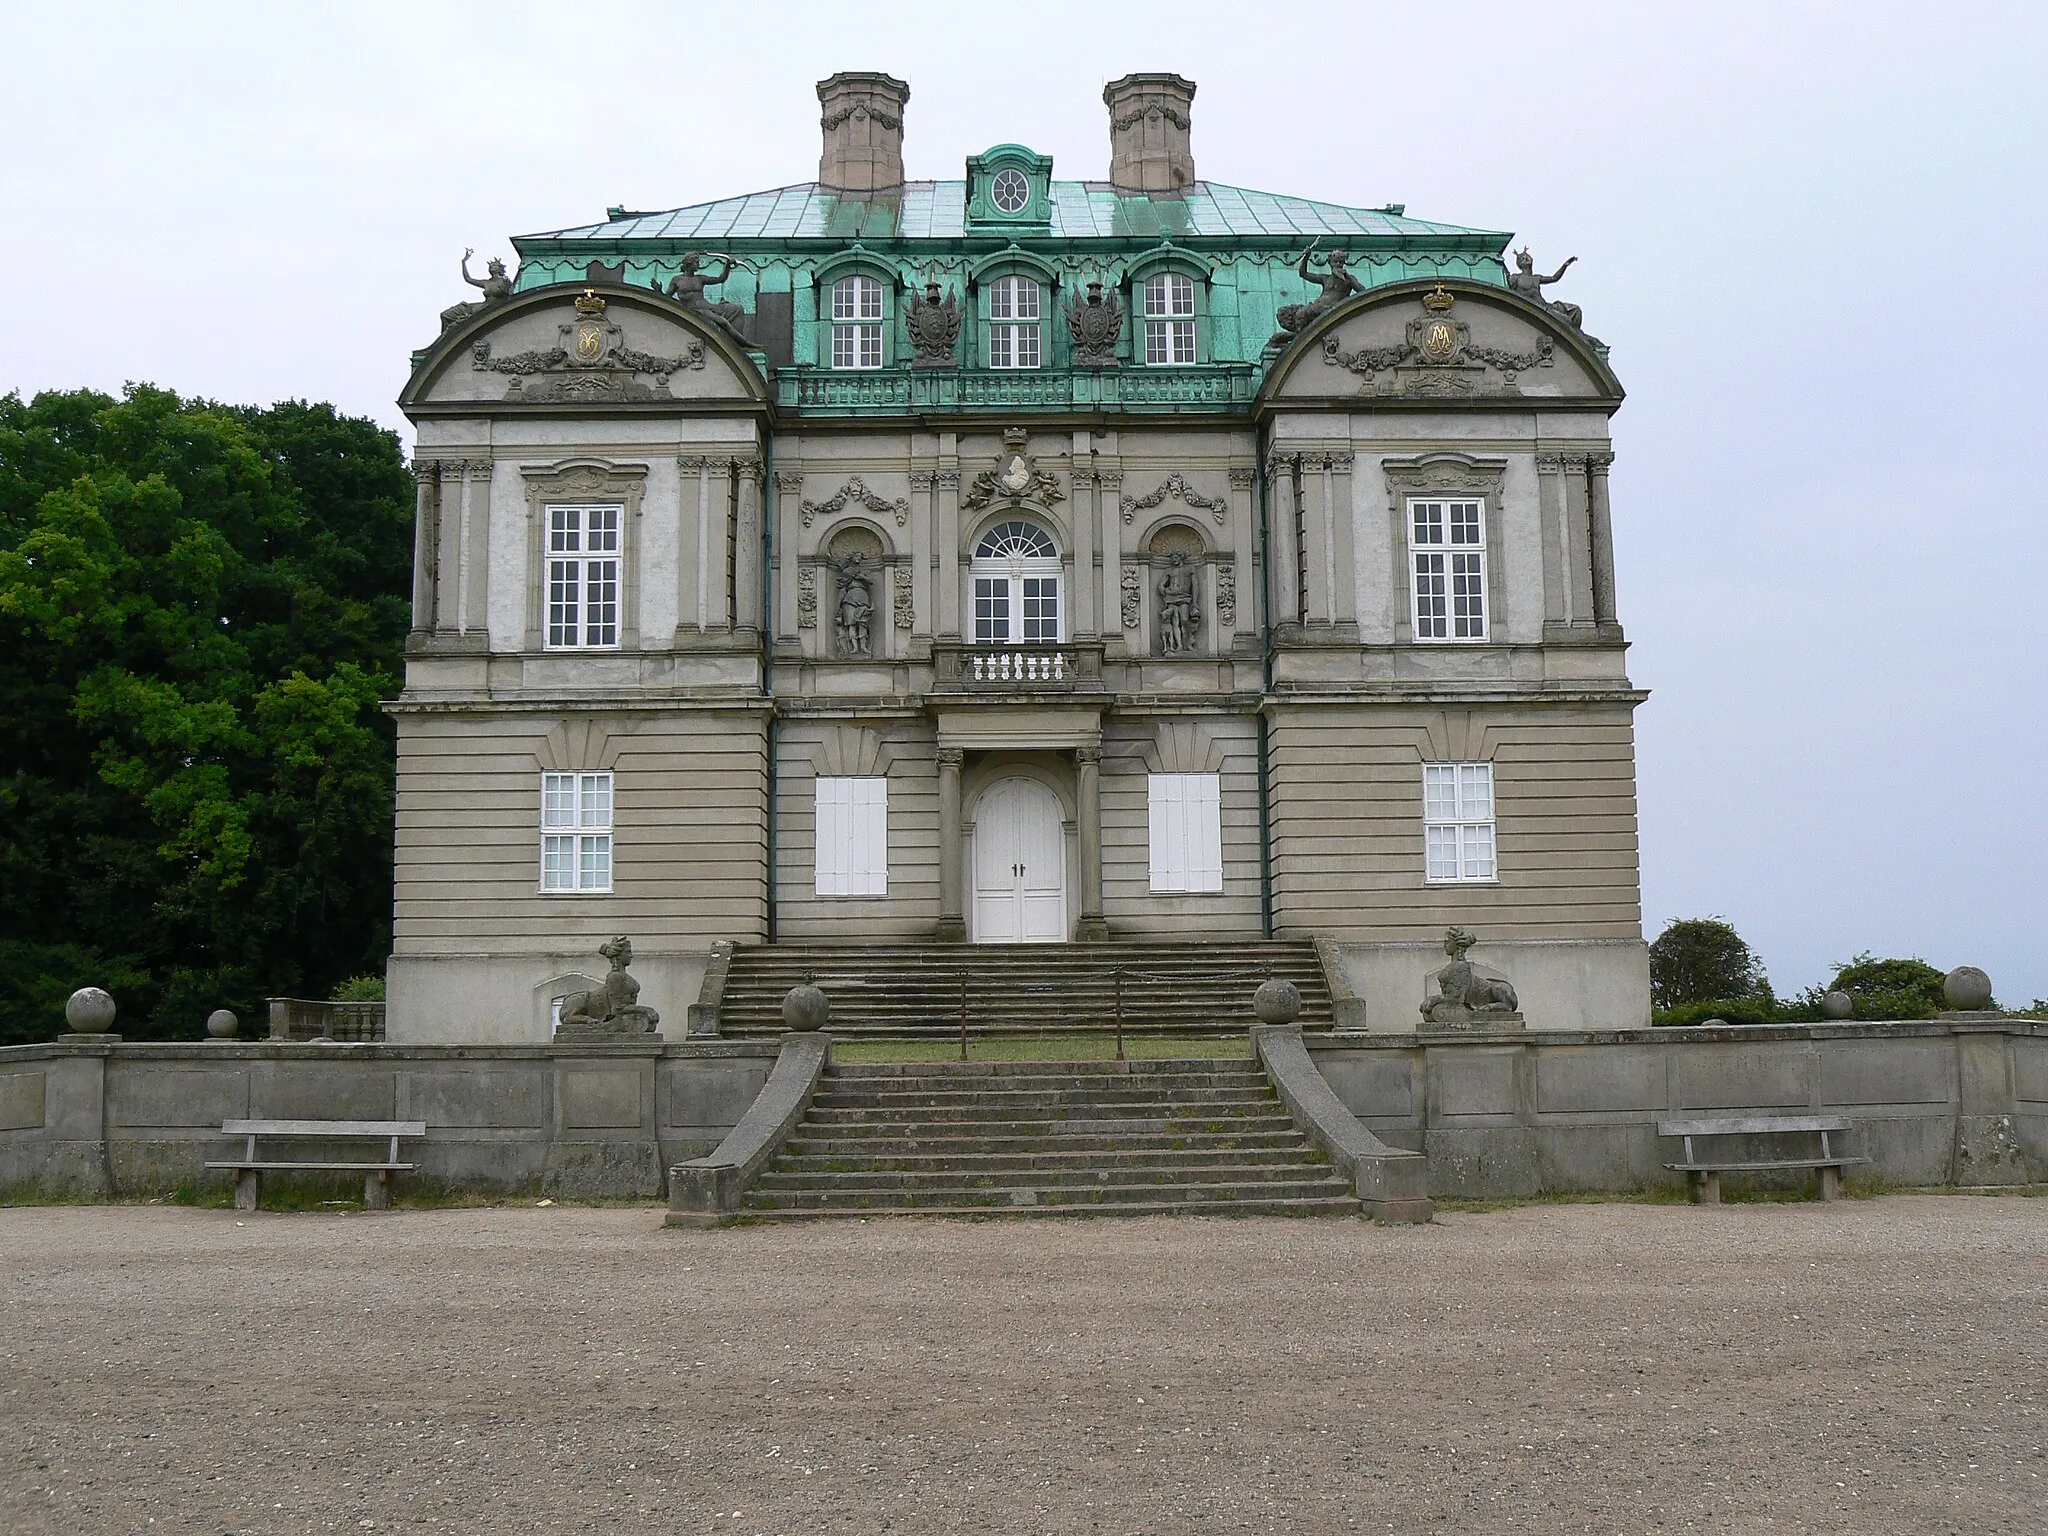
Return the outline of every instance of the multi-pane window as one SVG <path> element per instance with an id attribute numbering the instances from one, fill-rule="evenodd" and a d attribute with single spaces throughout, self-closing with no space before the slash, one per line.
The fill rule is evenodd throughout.
<path id="1" fill-rule="evenodd" d="M 550 648 L 616 647 L 619 635 L 621 506 L 547 506 L 546 607 L 546 645 Z"/>
<path id="2" fill-rule="evenodd" d="M 1035 369 L 1041 367 L 1041 334 L 1042 302 L 1040 285 L 1026 277 L 1010 276 L 997 279 L 989 290 L 989 367 L 996 369 Z"/>
<path id="3" fill-rule="evenodd" d="M 1193 364 L 1196 360 L 1195 325 L 1195 286 L 1192 279 L 1181 273 L 1159 272 L 1147 277 L 1143 291 L 1143 311 L 1146 364 L 1151 365 Z"/>
<path id="4" fill-rule="evenodd" d="M 816 780 L 816 832 L 815 891 L 819 896 L 880 896 L 887 893 L 887 780 L 880 776 L 867 777 L 821 777 Z"/>
<path id="5" fill-rule="evenodd" d="M 1491 763 L 1427 763 L 1423 765 L 1424 811 L 1427 879 L 1432 882 L 1478 882 L 1496 880 L 1494 785 Z"/>
<path id="6" fill-rule="evenodd" d="M 543 892 L 604 892 L 612 889 L 613 774 L 609 772 L 543 773 L 542 786 L 541 887 Z"/>
<path id="7" fill-rule="evenodd" d="M 834 369 L 870 369 L 883 367 L 884 290 L 879 280 L 863 275 L 850 275 L 835 282 L 832 289 L 831 363 Z"/>
<path id="8" fill-rule="evenodd" d="M 995 524 L 977 544 L 971 566 L 973 639 L 981 644 L 1056 643 L 1060 640 L 1060 564 L 1056 546 L 1042 528 L 1020 519 Z"/>
<path id="9" fill-rule="evenodd" d="M 1220 832 L 1220 776 L 1215 774 L 1148 774 L 1150 842 L 1150 890 L 1165 893 L 1205 893 L 1222 891 Z"/>
<path id="10" fill-rule="evenodd" d="M 1409 533 L 1413 569 L 1414 635 L 1417 640 L 1483 640 L 1487 638 L 1486 541 L 1484 502 L 1478 499 L 1414 499 L 1409 502 Z"/>

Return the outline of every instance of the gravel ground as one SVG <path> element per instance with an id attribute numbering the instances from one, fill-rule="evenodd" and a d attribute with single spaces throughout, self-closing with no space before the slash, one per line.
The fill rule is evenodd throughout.
<path id="1" fill-rule="evenodd" d="M 1544 1206 L 1446 1216 L 1426 1229 L 1266 1219 L 950 1223 L 910 1220 L 665 1232 L 652 1209 L 529 1208 L 300 1215 L 125 1207 L 0 1209 L 0 1532 L 143 1532 L 1212 1533 L 1230 1532 L 2040 1532 L 2048 1528 L 2048 1200 L 1907 1196 L 1826 1205 Z"/>

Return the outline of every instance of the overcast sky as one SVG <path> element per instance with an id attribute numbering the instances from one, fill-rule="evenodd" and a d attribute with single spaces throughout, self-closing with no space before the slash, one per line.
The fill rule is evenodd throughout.
<path id="1" fill-rule="evenodd" d="M 1581 258 L 1555 294 L 1583 305 L 1631 396 L 1614 423 L 1617 583 L 1633 679 L 1653 692 L 1638 714 L 1646 936 L 1674 916 L 1723 914 L 1760 950 L 1781 993 L 1813 983 L 1858 950 L 1985 966 L 2006 1003 L 2048 996 L 2044 588 L 2048 588 L 2048 335 L 2042 256 L 2048 177 L 2048 30 L 2041 5 L 1060 5 L 990 7 L 776 6 L 27 6 L 0 8 L 0 276 L 15 311 L 0 332 L 0 391 L 150 382 L 228 401 L 320 398 L 407 431 L 392 401 L 442 306 L 473 295 L 455 277 L 462 248 L 510 257 L 507 236 L 812 179 L 818 152 L 814 81 L 837 69 L 884 69 L 910 81 L 906 158 L 911 177 L 958 177 L 966 155 L 1011 140 L 1055 156 L 1055 176 L 1100 178 L 1109 158 L 1101 85 L 1130 70 L 1175 70 L 1199 82 L 1193 138 L 1198 174 L 1216 181 L 1516 232 L 1546 269 Z"/>

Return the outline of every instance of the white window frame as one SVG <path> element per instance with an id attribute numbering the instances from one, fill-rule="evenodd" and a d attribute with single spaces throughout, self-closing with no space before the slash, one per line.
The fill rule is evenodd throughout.
<path id="1" fill-rule="evenodd" d="M 996 278 L 987 288 L 989 368 L 1003 370 L 1037 370 L 1043 366 L 1043 338 L 1044 288 L 1035 279 L 1017 274 Z"/>
<path id="2" fill-rule="evenodd" d="M 1062 591 L 1063 567 L 1051 532 L 1035 521 L 1015 517 L 988 529 L 976 543 L 976 553 L 969 565 L 967 613 L 970 640 L 977 645 L 1044 646 L 1064 642 L 1066 609 Z M 1014 547 L 992 555 L 980 552 L 1012 524 L 1022 524 L 1036 532 L 1050 554 L 1033 554 Z M 1021 541 L 1014 537 L 1005 541 L 1014 546 Z M 1049 627 L 1045 609 L 1051 608 Z"/>
<path id="3" fill-rule="evenodd" d="M 1489 639 L 1491 611 L 1487 566 L 1488 519 L 1486 498 L 1478 494 L 1407 497 L 1406 520 L 1410 556 L 1412 637 L 1419 643 L 1481 643 Z"/>
<path id="4" fill-rule="evenodd" d="M 1170 270 L 1150 274 L 1143 281 L 1141 300 L 1144 323 L 1144 355 L 1146 366 L 1182 366 L 1196 364 L 1196 293 L 1194 280 L 1186 274 Z"/>
<path id="5" fill-rule="evenodd" d="M 861 272 L 839 277 L 830 289 L 830 366 L 834 369 L 864 370 L 884 367 L 884 335 L 886 315 L 886 294 L 881 280 Z"/>
<path id="6" fill-rule="evenodd" d="M 1223 891 L 1220 812 L 1220 775 L 1213 773 L 1153 773 L 1148 775 L 1148 809 L 1150 860 L 1150 891 L 1157 893 L 1216 894 Z"/>
<path id="7" fill-rule="evenodd" d="M 1493 763 L 1427 762 L 1423 766 L 1424 834 L 1424 873 L 1428 884 L 1498 883 L 1496 784 Z"/>
<path id="8" fill-rule="evenodd" d="M 543 506 L 542 636 L 544 648 L 551 650 L 608 650 L 619 648 L 623 614 L 625 505 L 618 503 L 550 503 Z"/>
<path id="9" fill-rule="evenodd" d="M 540 890 L 544 895 L 605 894 L 613 890 L 614 862 L 615 775 L 610 771 L 544 772 L 541 777 L 540 814 Z"/>
<path id="10" fill-rule="evenodd" d="M 821 897 L 879 897 L 887 894 L 887 779 L 881 776 L 819 776 L 815 781 L 815 894 Z"/>
<path id="11" fill-rule="evenodd" d="M 989 181 L 989 204 L 1001 214 L 1010 217 L 1015 217 L 1021 214 L 1029 207 L 1032 193 L 1030 178 L 1023 172 L 1013 167 L 1005 167 L 997 170 Z M 1023 197 L 1012 207 L 1004 205 L 998 189 L 1005 184 L 1006 178 L 1023 187 Z"/>

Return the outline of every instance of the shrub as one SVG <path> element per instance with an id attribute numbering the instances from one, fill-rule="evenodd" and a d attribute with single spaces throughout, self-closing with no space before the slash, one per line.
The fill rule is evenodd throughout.
<path id="1" fill-rule="evenodd" d="M 1649 948 L 1653 1007 L 1665 1011 L 1690 1004 L 1770 995 L 1759 959 L 1728 922 L 1718 917 L 1672 920 Z"/>
<path id="2" fill-rule="evenodd" d="M 1746 996 L 1689 1002 L 1674 1007 L 1655 1010 L 1652 1021 L 1655 1026 L 1676 1027 L 1697 1025 L 1716 1018 L 1732 1024 L 1768 1024 L 1785 1022 L 1784 1010 L 1767 991 Z"/>
<path id="3" fill-rule="evenodd" d="M 1856 1003 L 1855 1016 L 1860 1019 L 1913 1019 L 1934 1017 L 1947 1006 L 1943 991 L 1944 973 L 1921 959 L 1878 959 L 1864 951 L 1838 967 L 1830 988 L 1851 994 Z"/>
<path id="4" fill-rule="evenodd" d="M 338 1002 L 382 1002 L 386 1000 L 386 984 L 383 976 L 366 974 L 349 978 L 337 985 L 329 999 Z"/>

